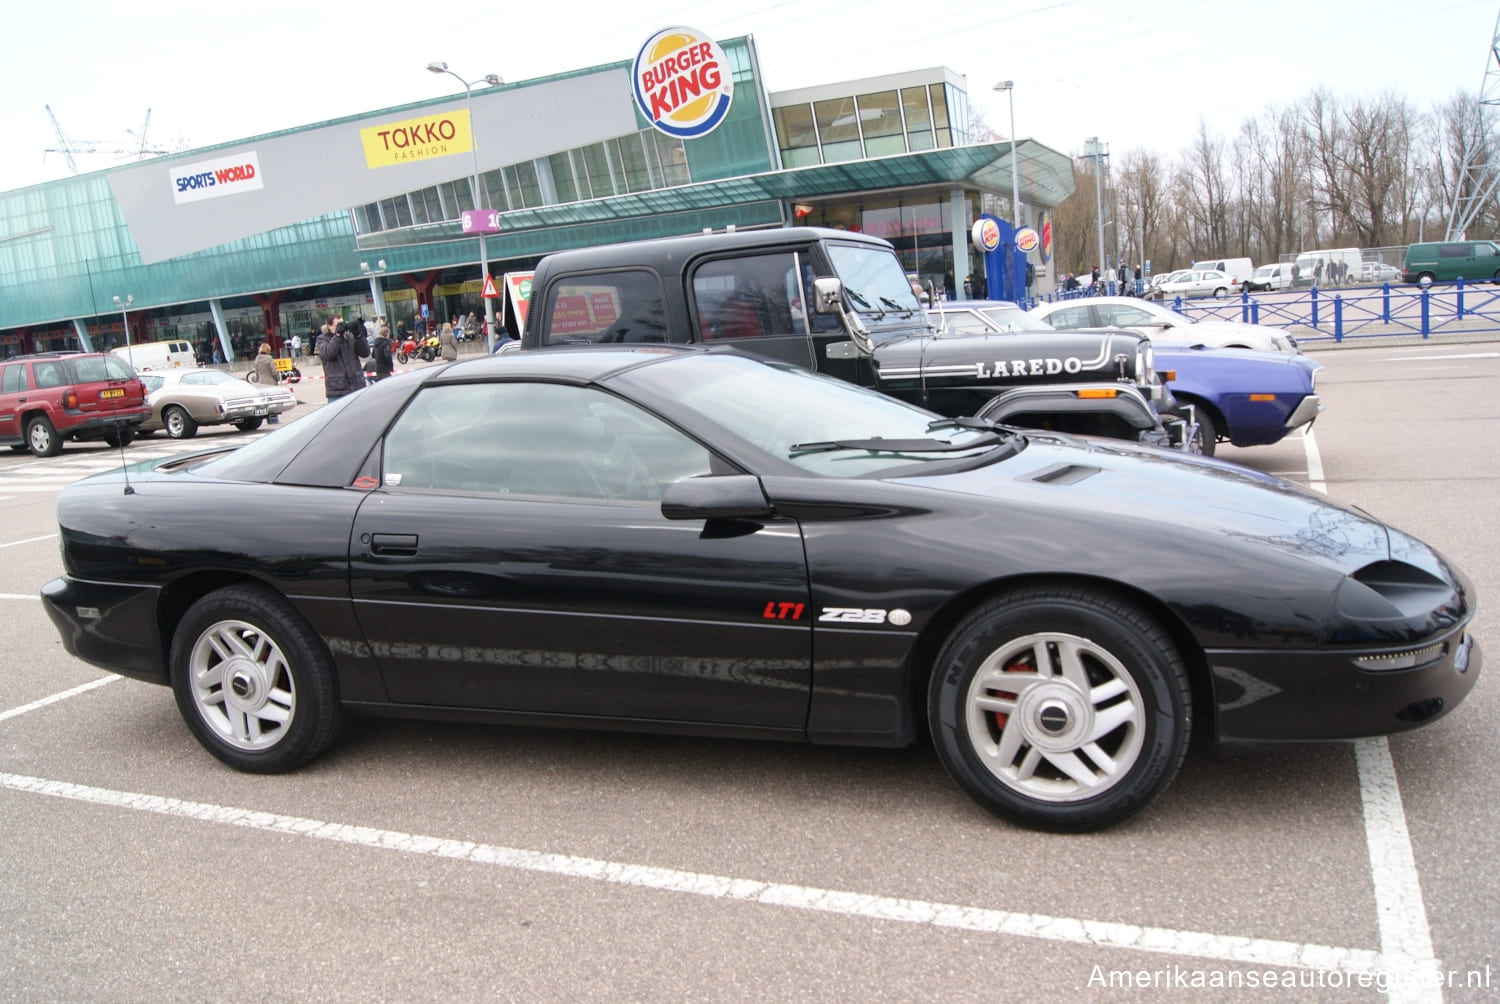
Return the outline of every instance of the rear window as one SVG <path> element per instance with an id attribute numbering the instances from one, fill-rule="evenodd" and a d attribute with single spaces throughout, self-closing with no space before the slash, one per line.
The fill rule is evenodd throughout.
<path id="1" fill-rule="evenodd" d="M 128 380 L 134 378 L 135 373 L 127 363 L 111 355 L 78 356 L 70 360 L 77 382 L 100 382 Z"/>
<path id="2" fill-rule="evenodd" d="M 634 343 L 667 341 L 664 297 L 660 280 L 654 273 L 641 269 L 570 277 L 549 286 L 539 322 L 543 326 L 539 341 L 543 345 L 590 343 Z"/>

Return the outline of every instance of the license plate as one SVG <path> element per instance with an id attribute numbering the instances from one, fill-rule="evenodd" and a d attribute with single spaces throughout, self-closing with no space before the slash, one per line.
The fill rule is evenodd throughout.
<path id="1" fill-rule="evenodd" d="M 264 416 L 268 415 L 268 408 L 255 408 L 253 414 L 255 416 Z"/>
<path id="2" fill-rule="evenodd" d="M 120 398 L 124 396 L 124 390 L 119 388 L 105 389 L 100 392 L 101 399 L 107 399 Z"/>

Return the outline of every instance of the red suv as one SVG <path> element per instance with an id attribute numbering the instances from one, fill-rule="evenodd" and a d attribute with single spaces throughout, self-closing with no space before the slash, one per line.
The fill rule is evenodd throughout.
<path id="1" fill-rule="evenodd" d="M 19 452 L 27 450 L 41 458 L 59 454 L 64 440 L 103 440 L 120 447 L 132 441 L 139 425 L 150 413 L 144 386 L 129 365 L 115 356 L 101 353 L 43 353 L 0 360 L 0 442 Z"/>

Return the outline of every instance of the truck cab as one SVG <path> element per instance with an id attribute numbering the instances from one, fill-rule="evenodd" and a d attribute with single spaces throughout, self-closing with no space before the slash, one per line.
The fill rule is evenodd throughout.
<path id="1" fill-rule="evenodd" d="M 835 376 L 955 417 L 971 415 L 1015 425 L 1189 447 L 1192 439 L 1191 421 L 1174 416 L 1164 425 L 1161 412 L 1172 403 L 1152 370 L 1150 339 L 1130 331 L 1086 332 L 1018 331 L 1003 337 L 963 337 L 934 325 L 888 241 L 860 234 L 823 228 L 788 228 L 685 236 L 558 252 L 543 258 L 535 271 L 521 348 L 527 350 L 605 343 L 688 343 L 725 344 Z"/>

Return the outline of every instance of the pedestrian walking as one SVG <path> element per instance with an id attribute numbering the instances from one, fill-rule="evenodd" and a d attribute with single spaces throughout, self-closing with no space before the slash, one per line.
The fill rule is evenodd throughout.
<path id="1" fill-rule="evenodd" d="M 458 349 L 452 323 L 444 323 L 439 334 L 439 345 L 441 357 L 444 361 L 453 361 L 457 359 Z"/>
<path id="2" fill-rule="evenodd" d="M 394 363 L 390 337 L 390 328 L 383 324 L 377 328 L 375 337 L 370 346 L 375 381 L 388 377 L 393 373 Z"/>

